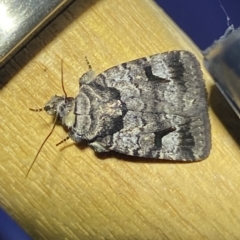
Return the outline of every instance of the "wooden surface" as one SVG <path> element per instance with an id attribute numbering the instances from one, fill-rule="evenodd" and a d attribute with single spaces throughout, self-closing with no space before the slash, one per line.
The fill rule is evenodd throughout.
<path id="1" fill-rule="evenodd" d="M 40 33 L 12 60 L 0 72 L 0 78 L 2 83 L 0 113 L 1 121 L 0 132 L 1 136 L 0 161 L 0 199 L 2 207 L 35 239 L 240 239 L 240 153 L 239 149 L 240 137 L 240 122 L 225 101 L 204 69 L 204 76 L 209 94 L 209 110 L 212 129 L 212 150 L 209 158 L 201 162 L 189 164 L 164 163 L 160 161 L 149 162 L 116 154 L 106 154 L 101 157 L 96 156 L 92 150 L 85 146 L 77 146 L 69 141 L 56 148 L 54 144 L 66 137 L 66 133 L 59 125 L 44 147 L 27 180 L 25 175 L 38 149 L 52 127 L 52 118 L 44 113 L 29 112 L 28 108 L 42 107 L 53 94 L 62 94 L 60 79 L 60 59 L 64 59 L 64 83 L 69 96 L 76 96 L 78 89 L 78 78 L 88 69 L 84 57 L 87 56 L 94 70 L 99 73 L 114 65 L 151 54 L 178 49 L 191 50 L 202 61 L 200 52 L 154 2 L 147 0 L 92 0 L 80 1 L 75 2 Z"/>

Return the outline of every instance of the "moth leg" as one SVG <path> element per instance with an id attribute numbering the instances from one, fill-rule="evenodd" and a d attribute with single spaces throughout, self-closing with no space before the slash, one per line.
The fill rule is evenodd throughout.
<path id="1" fill-rule="evenodd" d="M 92 69 L 92 67 L 89 62 L 86 56 L 85 55 L 85 59 L 88 66 L 89 70 L 80 77 L 79 82 L 80 87 L 83 84 L 88 84 L 93 80 L 95 76 L 95 72 Z"/>
<path id="2" fill-rule="evenodd" d="M 93 70 L 89 70 L 89 71 L 85 73 L 80 77 L 79 82 L 80 87 L 82 84 L 88 84 L 93 80 L 95 76 L 95 72 Z"/>
<path id="3" fill-rule="evenodd" d="M 94 142 L 89 143 L 89 146 L 96 152 L 109 152 L 109 149 L 108 149 L 102 145 L 102 143 L 96 141 Z"/>

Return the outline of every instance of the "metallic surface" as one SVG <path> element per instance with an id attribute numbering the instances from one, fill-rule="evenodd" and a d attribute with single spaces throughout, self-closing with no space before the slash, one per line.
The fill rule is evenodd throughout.
<path id="1" fill-rule="evenodd" d="M 28 39 L 34 34 L 50 19 L 54 16 L 67 4 L 72 0 L 0 0 L 0 66 L 4 64 Z"/>
<path id="2" fill-rule="evenodd" d="M 238 116 L 240 118 L 240 28 L 234 30 L 233 26 L 230 26 L 222 37 L 218 40 L 214 42 L 212 46 L 211 46 L 203 52 L 205 66 L 213 77 L 218 87 Z"/>

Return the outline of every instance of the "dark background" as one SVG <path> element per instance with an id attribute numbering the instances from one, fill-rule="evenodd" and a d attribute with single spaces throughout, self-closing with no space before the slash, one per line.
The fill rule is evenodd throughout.
<path id="1" fill-rule="evenodd" d="M 179 26 L 195 43 L 202 50 L 206 49 L 207 47 L 211 45 L 213 41 L 223 35 L 228 26 L 227 21 L 227 17 L 224 11 L 221 7 L 222 4 L 230 19 L 230 24 L 233 24 L 236 29 L 240 26 L 240 0 L 221 0 L 155 0 L 159 5 Z"/>

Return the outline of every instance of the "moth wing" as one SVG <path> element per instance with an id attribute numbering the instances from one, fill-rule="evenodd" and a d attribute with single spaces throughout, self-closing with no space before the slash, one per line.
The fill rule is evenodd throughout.
<path id="1" fill-rule="evenodd" d="M 164 114 L 156 114 L 129 112 L 124 116 L 125 126 L 127 121 L 132 123 L 128 125 L 129 129 L 125 128 L 117 132 L 112 135 L 108 135 L 101 139 L 100 143 L 107 149 L 133 156 L 149 158 L 175 160 L 184 161 L 188 160 L 189 161 L 200 160 L 205 158 L 209 155 L 210 145 L 206 137 L 206 129 L 202 127 L 202 123 L 199 119 L 199 117 L 193 117 L 190 119 L 185 117 L 174 115 L 168 116 Z M 162 120 L 158 122 L 157 121 L 153 123 L 153 120 Z M 148 123 L 145 122 L 146 119 Z M 133 125 L 138 125 L 137 127 Z"/>
<path id="2" fill-rule="evenodd" d="M 112 129 L 111 134 L 97 136 L 94 142 L 104 147 L 103 149 L 113 150 L 121 153 L 141 157 L 177 160 L 198 160 L 206 158 L 209 154 L 211 146 L 210 125 L 207 108 L 207 95 L 199 64 L 194 56 L 190 53 L 186 51 L 172 51 L 128 62 L 109 69 L 96 77 L 93 82 L 105 87 L 105 91 L 107 88 L 117 90 L 120 96 L 120 100 L 125 109 L 124 113 L 118 120 L 118 124 L 121 120 L 121 128 L 114 131 L 114 125 L 111 126 Z"/>

